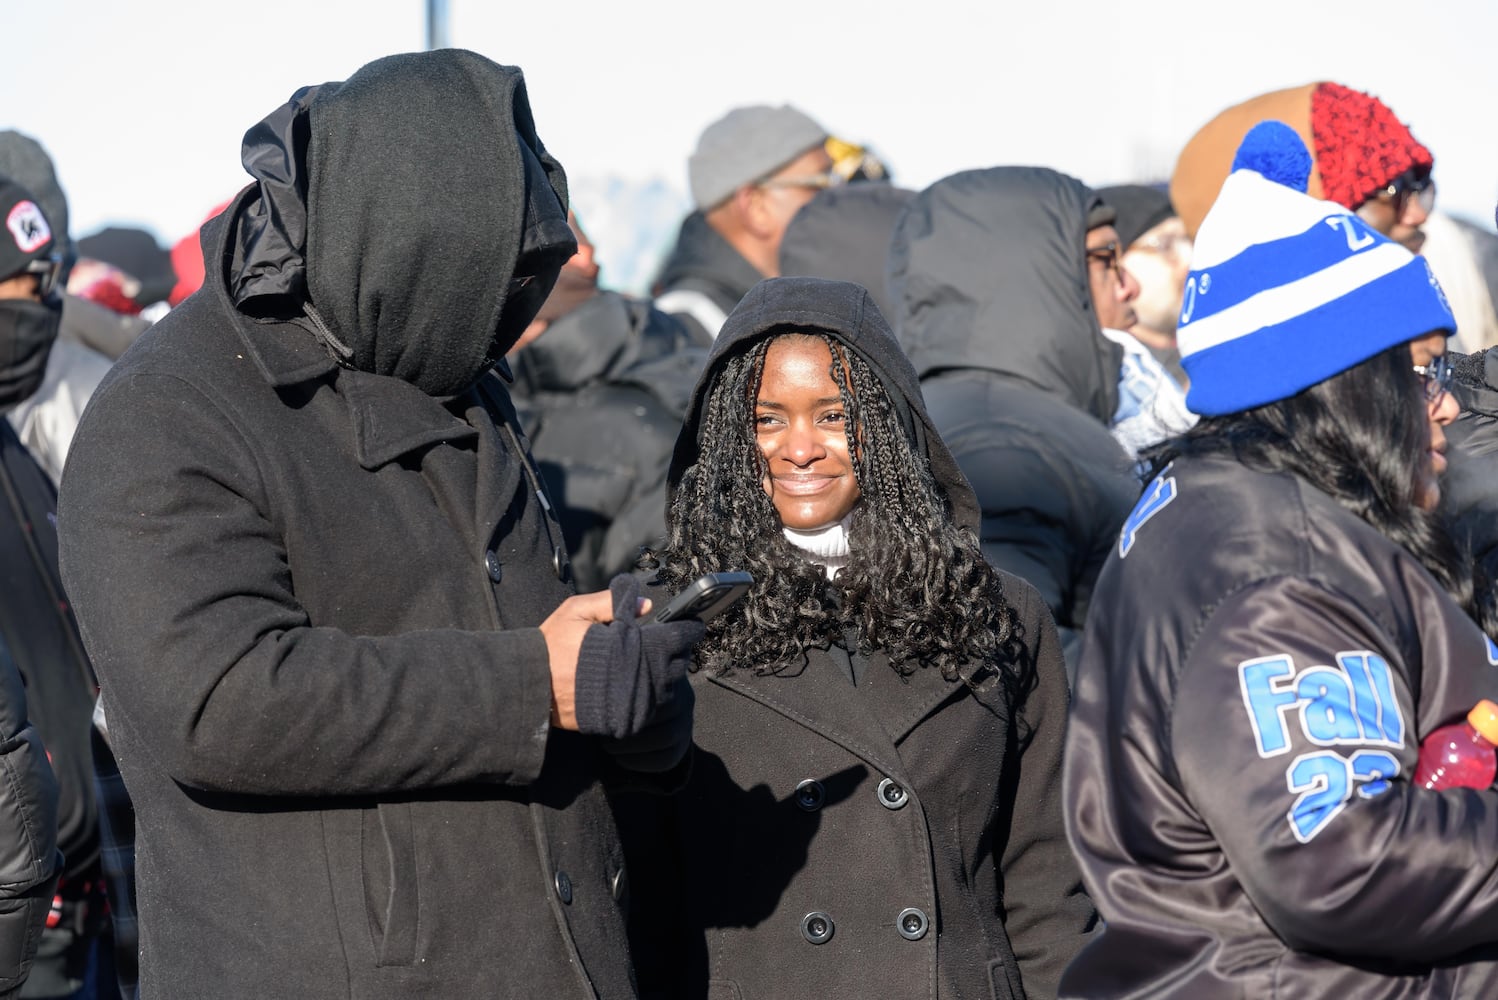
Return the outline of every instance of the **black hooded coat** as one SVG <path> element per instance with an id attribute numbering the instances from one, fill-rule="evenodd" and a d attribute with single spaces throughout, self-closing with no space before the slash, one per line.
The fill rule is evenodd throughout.
<path id="1" fill-rule="evenodd" d="M 1091 301 L 1084 252 L 1088 213 L 1097 196 L 1075 179 L 1044 168 L 1002 167 L 955 174 L 922 191 L 901 217 L 891 248 L 889 281 L 899 339 L 921 379 L 932 418 L 976 492 L 983 513 L 980 535 L 985 553 L 995 565 L 1034 584 L 1051 609 L 1073 664 L 1093 586 L 1139 490 L 1129 459 L 1107 429 L 1116 410 L 1121 348 L 1103 337 Z"/>
<path id="2" fill-rule="evenodd" d="M 1084 943 L 1094 915 L 1063 836 L 1059 779 L 1068 697 L 1060 648 L 1048 613 L 1032 587 L 1005 574 L 1003 591 L 1021 619 L 1023 642 L 1014 667 L 1034 677 L 1028 692 L 1011 702 L 1000 684 L 948 681 L 936 668 L 916 669 L 904 679 L 878 650 L 858 670 L 840 645 L 806 652 L 804 669 L 761 674 L 748 662 L 723 675 L 696 673 L 695 766 L 686 790 L 658 805 L 657 824 L 624 822 L 623 831 L 643 912 L 631 912 L 631 925 L 644 996 L 745 1000 L 847 997 L 1009 998 L 1054 996 L 1061 970 Z M 960 527 L 977 527 L 976 499 L 926 413 L 916 377 L 866 291 L 853 283 L 782 277 L 758 284 L 729 317 L 696 390 L 672 463 L 671 488 L 697 459 L 699 424 L 714 371 L 724 358 L 780 331 L 828 332 L 867 362 L 890 394 Z M 831 936 L 817 944 L 811 914 L 823 916 Z"/>
<path id="3" fill-rule="evenodd" d="M 179 998 L 633 997 L 624 933 L 620 849 L 598 780 L 604 766 L 595 740 L 549 728 L 550 670 L 540 624 L 570 592 L 558 525 L 544 513 L 511 405 L 490 367 L 531 320 L 575 244 L 566 222 L 564 175 L 536 137 L 520 72 L 457 49 L 379 59 L 344 82 L 304 91 L 246 135 L 244 159 L 256 181 L 205 227 L 206 284 L 126 352 L 98 392 L 73 443 L 60 508 L 63 574 L 100 677 L 118 762 L 136 806 L 142 995 Z"/>

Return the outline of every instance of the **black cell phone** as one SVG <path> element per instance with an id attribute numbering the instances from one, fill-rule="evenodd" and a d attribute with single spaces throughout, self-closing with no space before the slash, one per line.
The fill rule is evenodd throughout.
<path id="1" fill-rule="evenodd" d="M 704 573 L 653 614 L 652 622 L 663 623 L 686 618 L 695 618 L 705 624 L 745 595 L 753 584 L 751 574 L 741 572 Z"/>

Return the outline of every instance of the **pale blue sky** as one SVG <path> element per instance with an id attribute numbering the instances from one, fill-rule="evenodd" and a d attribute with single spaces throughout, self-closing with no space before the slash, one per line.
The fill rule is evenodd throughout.
<path id="1" fill-rule="evenodd" d="M 736 103 L 792 101 L 840 135 L 873 143 L 905 186 L 920 187 L 958 169 L 1009 162 L 1051 165 L 1098 185 L 1167 174 L 1184 139 L 1221 108 L 1264 90 L 1328 78 L 1381 96 L 1436 154 L 1441 204 L 1492 226 L 1498 190 L 1498 134 L 1492 113 L 1498 93 L 1498 4 L 1492 1 L 1280 0 L 1226 4 L 1200 0 L 1014 3 L 1001 0 L 864 0 L 860 4 L 770 0 L 729 6 L 705 0 L 565 0 L 552 4 L 451 0 L 451 43 L 525 68 L 540 133 L 575 178 L 661 179 L 685 191 L 685 160 L 702 126 Z M 304 84 L 342 78 L 374 57 L 424 46 L 423 0 L 49 0 L 8 3 L 1 124 L 38 137 L 52 154 L 71 205 L 75 238 L 112 221 L 147 225 L 168 242 L 196 227 L 205 211 L 243 184 L 238 142 L 246 129 Z"/>

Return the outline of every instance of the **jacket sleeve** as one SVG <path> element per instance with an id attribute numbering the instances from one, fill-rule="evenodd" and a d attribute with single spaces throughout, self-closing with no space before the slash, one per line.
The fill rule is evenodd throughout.
<path id="1" fill-rule="evenodd" d="M 1295 950 L 1426 964 L 1498 938 L 1498 790 L 1430 791 L 1412 786 L 1419 739 L 1411 669 L 1384 625 L 1388 611 L 1371 612 L 1323 582 L 1284 576 L 1241 591 L 1217 608 L 1191 649 L 1178 683 L 1168 739 L 1181 787 L 1208 827 L 1254 907 L 1273 931 Z M 1495 686 L 1481 636 L 1469 623 L 1435 619 L 1415 637 L 1423 651 L 1422 697 L 1448 701 L 1461 712 Z"/>
<path id="2" fill-rule="evenodd" d="M 1033 998 L 1056 997 L 1063 969 L 1085 943 L 1096 922 L 1095 909 L 1082 884 L 1080 873 L 1066 838 L 1063 809 L 1062 758 L 1069 703 L 1068 686 L 1057 635 L 1050 616 L 1031 588 L 1025 587 L 1026 601 L 1018 603 L 1035 669 L 1034 683 L 1012 720 L 1005 781 L 1012 784 L 1011 825 L 1000 860 L 1006 929 L 1020 970 L 1026 995 Z M 1004 581 L 1012 601 L 1017 595 L 1014 581 Z"/>
<path id="3" fill-rule="evenodd" d="M 189 788 L 228 793 L 279 796 L 381 795 L 464 782 L 529 783 L 539 774 L 549 732 L 550 680 L 546 645 L 538 628 L 470 632 L 451 628 L 373 636 L 314 626 L 297 598 L 275 504 L 235 420 L 191 387 L 166 376 L 134 375 L 106 384 L 86 414 L 66 470 L 59 508 L 61 569 L 110 711 L 111 731 L 133 733 L 159 769 Z"/>
<path id="4" fill-rule="evenodd" d="M 0 996 L 10 996 L 27 977 L 50 905 L 62 859 L 57 848 L 58 788 L 39 737 L 28 720 L 24 685 L 4 641 L 0 638 L 0 942 Z"/>

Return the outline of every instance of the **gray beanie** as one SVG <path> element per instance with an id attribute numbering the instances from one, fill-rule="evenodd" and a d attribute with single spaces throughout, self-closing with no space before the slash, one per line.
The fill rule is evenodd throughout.
<path id="1" fill-rule="evenodd" d="M 788 105 L 777 107 L 758 105 L 734 109 L 704 129 L 688 164 L 690 186 L 696 207 L 701 210 L 713 209 L 741 187 L 766 177 L 810 150 L 819 146 L 829 137 L 827 131 L 804 113 Z"/>

